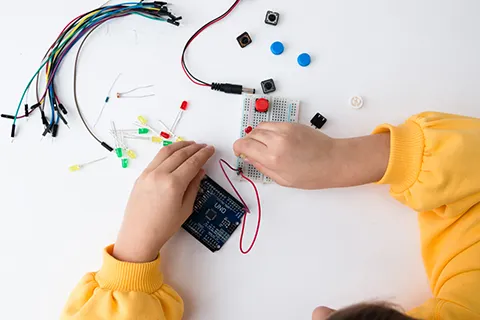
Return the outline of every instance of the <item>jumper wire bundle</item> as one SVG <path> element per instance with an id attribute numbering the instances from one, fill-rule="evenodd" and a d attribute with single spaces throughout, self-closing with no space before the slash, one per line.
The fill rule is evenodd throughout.
<path id="1" fill-rule="evenodd" d="M 28 83 L 22 95 L 14 115 L 2 115 L 2 117 L 13 120 L 11 132 L 12 141 L 15 135 L 17 120 L 30 117 L 37 109 L 44 127 L 43 137 L 49 134 L 53 137 L 57 137 L 60 121 L 68 126 L 66 118 L 67 111 L 56 91 L 55 77 L 63 60 L 70 50 L 83 38 L 76 57 L 74 77 L 74 95 L 76 108 L 85 127 L 92 137 L 110 152 L 114 149 L 96 136 L 86 122 L 81 112 L 76 93 L 76 81 L 78 57 L 85 42 L 95 29 L 110 20 L 131 15 L 136 15 L 157 21 L 163 21 L 178 26 L 181 18 L 173 15 L 169 10 L 166 2 L 155 1 L 151 2 L 128 2 L 115 5 L 103 6 L 79 16 L 71 21 L 63 30 L 48 50 L 44 57 L 40 66 Z M 28 93 L 36 80 L 35 88 L 36 96 L 35 103 L 29 108 Z M 40 79 L 45 76 L 45 88 L 40 90 Z M 21 114 L 22 103 L 24 106 L 24 114 Z"/>

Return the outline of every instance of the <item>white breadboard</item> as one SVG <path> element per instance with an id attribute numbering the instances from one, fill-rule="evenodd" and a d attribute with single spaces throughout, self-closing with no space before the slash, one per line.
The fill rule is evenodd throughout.
<path id="1" fill-rule="evenodd" d="M 298 122 L 299 117 L 300 101 L 269 96 L 255 95 L 244 96 L 243 105 L 243 110 L 240 137 L 244 137 L 246 135 L 245 130 L 250 125 L 253 129 L 262 122 Z M 242 168 L 244 175 L 253 180 L 268 183 L 274 182 L 269 178 L 261 173 L 251 165 L 246 163 L 240 158 L 237 159 L 237 167 Z M 260 98 L 264 98 L 268 100 L 270 106 L 268 112 L 257 112 L 255 108 L 255 101 Z"/>

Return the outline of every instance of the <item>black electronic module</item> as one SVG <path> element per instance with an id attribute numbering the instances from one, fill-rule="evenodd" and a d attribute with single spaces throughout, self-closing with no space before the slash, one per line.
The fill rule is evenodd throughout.
<path id="1" fill-rule="evenodd" d="M 210 177 L 206 176 L 201 183 L 198 195 L 194 205 L 193 213 L 183 225 L 183 228 L 213 252 L 220 250 L 240 224 L 242 219 L 246 212 L 244 205 L 215 182 Z"/>

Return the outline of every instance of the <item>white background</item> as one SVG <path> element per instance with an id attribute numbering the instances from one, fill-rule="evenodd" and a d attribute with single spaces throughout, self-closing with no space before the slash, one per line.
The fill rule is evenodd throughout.
<path id="1" fill-rule="evenodd" d="M 259 89 L 261 80 L 275 78 L 278 89 L 276 95 L 303 100 L 301 119 L 306 123 L 318 110 L 329 119 L 324 132 L 338 138 L 367 134 L 381 122 L 400 123 L 413 114 L 427 109 L 479 116 L 480 84 L 479 1 L 467 1 L 299 0 L 243 0 L 234 14 L 198 38 L 188 51 L 188 63 L 195 74 L 208 81 L 241 83 Z M 389 299 L 407 309 L 420 304 L 430 295 L 421 260 L 416 214 L 389 198 L 387 186 L 366 186 L 352 189 L 309 192 L 284 189 L 274 185 L 259 185 L 265 213 L 258 242 L 251 255 L 243 256 L 238 251 L 239 231 L 219 253 L 212 254 L 183 230 L 175 236 L 162 253 L 166 280 L 176 288 L 185 300 L 185 319 L 309 319 L 315 306 L 327 305 L 335 308 L 370 299 Z M 157 146 L 142 141 L 130 143 L 140 157 L 125 171 L 115 157 L 72 175 L 67 169 L 72 164 L 90 161 L 106 153 L 83 129 L 72 103 L 73 52 L 64 62 L 56 83 L 69 115 L 72 130 L 62 127 L 57 140 L 39 142 L 42 128 L 37 114 L 28 122 L 19 121 L 15 143 L 10 144 L 10 121 L 3 119 L 0 123 L 0 179 L 1 203 L 0 242 L 2 287 L 1 312 L 4 319 L 56 319 L 70 292 L 84 273 L 100 268 L 102 247 L 114 242 L 133 182 L 156 152 Z M 146 84 L 155 84 L 156 97 L 142 100 L 112 100 L 96 132 L 106 139 L 109 120 L 115 120 L 118 127 L 130 127 L 137 115 L 142 114 L 153 120 L 173 121 L 181 101 L 187 99 L 191 104 L 178 129 L 185 137 L 215 145 L 218 152 L 207 168 L 208 174 L 227 188 L 216 161 L 221 157 L 233 163 L 235 159 L 231 147 L 239 132 L 242 97 L 217 93 L 192 85 L 182 73 L 179 62 L 184 43 L 196 29 L 228 8 L 232 0 L 198 1 L 175 1 L 172 10 L 185 18 L 181 28 L 136 17 L 120 19 L 102 27 L 89 40 L 81 57 L 79 77 L 79 98 L 88 119 L 94 121 L 114 77 L 123 72 L 115 92 Z M 64 25 L 79 14 L 101 5 L 99 1 L 24 0 L 4 3 L 0 16 L 1 113 L 12 113 L 28 80 L 37 68 L 44 53 Z M 281 23 L 276 27 L 264 25 L 265 12 L 271 9 L 281 13 Z M 239 47 L 235 38 L 245 30 L 252 35 L 254 43 L 244 50 Z M 309 68 L 300 68 L 295 61 L 300 52 L 309 52 L 314 60 Z M 287 49 L 282 56 L 272 56 L 268 47 L 275 40 L 283 41 Z M 349 98 L 356 94 L 365 97 L 365 107 L 358 111 L 348 107 Z M 242 183 L 240 188 L 250 204 L 255 204 L 249 185 Z"/>

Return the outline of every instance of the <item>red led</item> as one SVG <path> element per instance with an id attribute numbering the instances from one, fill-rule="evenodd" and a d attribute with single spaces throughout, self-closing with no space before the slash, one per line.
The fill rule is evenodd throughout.
<path id="1" fill-rule="evenodd" d="M 259 112 L 267 112 L 269 108 L 269 101 L 267 99 L 261 98 L 256 100 L 256 111 Z"/>
<path id="2" fill-rule="evenodd" d="M 167 139 L 171 138 L 170 137 L 170 134 L 166 132 L 164 132 L 162 131 L 160 135 L 164 138 Z"/>
<path id="3" fill-rule="evenodd" d="M 186 110 L 188 106 L 188 102 L 187 101 L 183 101 L 181 105 L 180 109 L 185 111 Z"/>
<path id="4" fill-rule="evenodd" d="M 246 127 L 244 131 L 245 131 L 246 134 L 248 134 L 252 132 L 253 130 L 254 129 L 250 126 Z"/>

